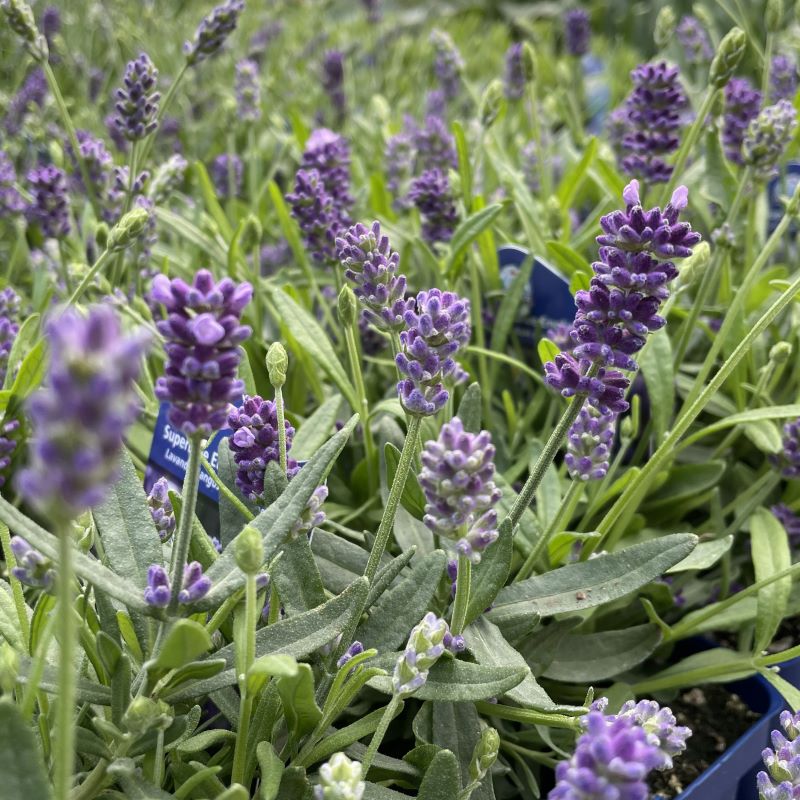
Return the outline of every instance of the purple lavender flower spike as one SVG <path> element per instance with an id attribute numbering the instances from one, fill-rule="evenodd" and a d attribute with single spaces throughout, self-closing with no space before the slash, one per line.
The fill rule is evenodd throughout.
<path id="1" fill-rule="evenodd" d="M 248 48 L 248 57 L 260 64 L 262 63 L 266 54 L 269 44 L 277 38 L 282 32 L 284 28 L 283 22 L 279 20 L 274 20 L 267 23 L 257 30 L 252 36 L 249 41 Z"/>
<path id="2" fill-rule="evenodd" d="M 147 581 L 147 586 L 144 592 L 144 601 L 155 608 L 166 608 L 169 604 L 171 593 L 169 578 L 165 569 L 159 565 L 153 564 L 148 568 Z"/>
<path id="3" fill-rule="evenodd" d="M 315 528 L 323 524 L 326 518 L 326 514 L 322 510 L 322 506 L 327 498 L 328 494 L 328 487 L 323 485 L 316 488 L 309 499 L 303 512 L 290 531 L 289 538 L 294 539 L 304 534 L 310 536 Z"/>
<path id="4" fill-rule="evenodd" d="M 658 748 L 650 744 L 644 730 L 630 717 L 607 717 L 597 711 L 590 711 L 585 720 L 586 732 L 579 737 L 574 754 L 569 760 L 560 762 L 556 769 L 556 786 L 548 795 L 549 800 L 646 800 L 650 795 L 646 776 L 661 763 Z"/>
<path id="5" fill-rule="evenodd" d="M 228 417 L 228 425 L 234 431 L 228 443 L 237 467 L 236 484 L 246 498 L 254 502 L 263 501 L 265 472 L 268 462 L 280 462 L 277 410 L 274 403 L 257 396 L 246 396 L 241 407 L 232 409 Z M 290 451 L 295 430 L 289 422 L 285 419 L 286 450 Z M 297 462 L 287 457 L 287 478 L 292 478 L 298 470 Z"/>
<path id="6" fill-rule="evenodd" d="M 459 418 L 455 417 L 442 427 L 438 439 L 426 441 L 421 454 L 422 469 L 418 477 L 426 499 L 424 523 L 433 532 L 452 541 L 457 552 L 468 557 L 476 564 L 480 561 L 482 552 L 498 538 L 496 507 L 503 493 L 495 484 L 494 448 L 488 430 L 475 434 L 465 431 Z"/>
<path id="7" fill-rule="evenodd" d="M 49 516 L 58 520 L 68 520 L 101 502 L 116 475 L 118 457 L 126 430 L 136 417 L 138 406 L 133 388 L 150 338 L 142 331 L 124 337 L 117 314 L 109 306 L 93 306 L 85 318 L 71 308 L 51 319 L 46 328 L 50 359 L 43 388 L 32 396 L 28 405 L 34 433 L 29 445 L 29 466 L 19 475 L 18 488 L 27 500 Z"/>
<path id="8" fill-rule="evenodd" d="M 800 517 L 792 511 L 790 507 L 782 503 L 771 506 L 770 510 L 775 517 L 781 522 L 786 532 L 792 547 L 800 546 Z"/>
<path id="9" fill-rule="evenodd" d="M 243 59 L 236 64 L 235 90 L 237 99 L 237 110 L 240 119 L 247 122 L 257 122 L 261 117 L 261 94 L 259 65 L 252 59 Z"/>
<path id="10" fill-rule="evenodd" d="M 231 197 L 231 188 L 233 191 L 233 197 L 239 197 L 242 191 L 243 165 L 241 158 L 235 154 L 221 154 L 215 158 L 211 165 L 210 176 L 218 197 L 224 199 Z"/>
<path id="11" fill-rule="evenodd" d="M 692 734 L 691 729 L 685 726 L 679 726 L 671 710 L 667 707 L 662 707 L 656 702 L 652 700 L 641 700 L 637 702 L 630 700 L 624 703 L 619 712 L 618 717 L 631 719 L 646 732 L 648 743 L 657 748 L 660 762 L 655 768 L 659 770 L 673 769 L 673 759 L 685 751 L 686 747 L 686 741 Z"/>
<path id="12" fill-rule="evenodd" d="M 427 92 L 425 106 L 426 116 L 433 116 L 441 118 L 445 118 L 447 111 L 447 99 L 444 93 L 441 89 L 435 89 Z"/>
<path id="13" fill-rule="evenodd" d="M 123 128 L 119 124 L 117 116 L 112 114 L 105 117 L 104 122 L 108 136 L 119 152 L 124 154 L 128 152 L 129 144 Z"/>
<path id="14" fill-rule="evenodd" d="M 191 42 L 187 41 L 184 45 L 184 53 L 186 57 L 187 64 L 193 65 L 213 56 L 218 52 L 228 37 L 236 28 L 239 16 L 244 9 L 244 0 L 226 0 L 222 4 L 214 8 L 200 23 Z"/>
<path id="15" fill-rule="evenodd" d="M 344 137 L 326 128 L 320 128 L 313 131 L 307 140 L 300 167 L 306 171 L 317 170 L 326 192 L 330 195 L 333 201 L 333 211 L 339 225 L 343 228 L 349 225 L 349 213 L 354 201 L 350 193 L 350 167 L 351 159 L 349 145 Z"/>
<path id="16" fill-rule="evenodd" d="M 424 127 L 413 129 L 413 142 L 416 149 L 416 156 L 417 168 L 423 171 L 437 169 L 445 172 L 449 169 L 457 167 L 457 155 L 454 138 L 450 132 L 444 120 L 439 116 L 430 115 L 426 117 Z"/>
<path id="17" fill-rule="evenodd" d="M 771 458 L 773 465 L 779 468 L 783 477 L 794 478 L 800 477 L 800 418 L 784 424 L 783 428 L 782 451 Z"/>
<path id="18" fill-rule="evenodd" d="M 242 395 L 245 383 L 235 377 L 240 358 L 239 345 L 251 334 L 251 328 L 240 323 L 242 312 L 252 297 L 252 288 L 249 283 L 236 284 L 228 277 L 216 284 L 210 271 L 199 270 L 190 286 L 180 278 L 170 279 L 163 275 L 156 276 L 152 283 L 151 300 L 165 306 L 167 317 L 157 322 L 158 331 L 165 337 L 168 360 L 164 376 L 157 380 L 155 391 L 159 399 L 170 403 L 169 422 L 188 436 L 199 435 L 205 437 L 225 426 L 229 404 Z"/>
<path id="19" fill-rule="evenodd" d="M 715 54 L 707 32 L 698 19 L 691 15 L 686 15 L 680 21 L 676 29 L 676 36 L 683 49 L 685 61 L 690 64 L 709 64 Z"/>
<path id="20" fill-rule="evenodd" d="M 41 22 L 42 32 L 47 40 L 48 46 L 52 47 L 52 42 L 61 30 L 61 14 L 58 8 L 54 6 L 47 6 L 42 13 Z"/>
<path id="21" fill-rule="evenodd" d="M 18 214 L 24 210 L 25 204 L 16 186 L 17 175 L 13 163 L 5 151 L 0 151 L 0 218 L 4 218 Z"/>
<path id="22" fill-rule="evenodd" d="M 744 138 L 742 146 L 743 162 L 752 168 L 757 179 L 767 181 L 777 173 L 777 164 L 785 152 L 794 134 L 797 124 L 797 113 L 793 105 L 788 100 L 781 100 L 776 104 L 765 108 L 751 121 Z"/>
<path id="23" fill-rule="evenodd" d="M 129 141 L 141 140 L 154 131 L 157 126 L 158 103 L 161 95 L 156 91 L 158 72 L 147 54 L 142 52 L 138 57 L 127 64 L 123 81 L 124 85 L 116 91 L 116 123 Z"/>
<path id="24" fill-rule="evenodd" d="M 590 404 L 586 403 L 567 434 L 567 450 L 565 461 L 570 477 L 574 480 L 601 480 L 607 474 L 611 449 L 615 431 L 616 414 L 608 412 L 604 414 Z"/>
<path id="25" fill-rule="evenodd" d="M 443 407 L 449 395 L 442 382 L 454 375 L 457 365 L 453 355 L 468 344 L 471 334 L 469 301 L 463 299 L 454 293 L 433 289 L 418 293 L 415 303 L 415 310 L 408 310 L 405 315 L 406 327 L 400 334 L 402 350 L 395 359 L 399 372 L 406 377 L 398 383 L 397 388 L 402 405 L 409 413 L 424 416 L 432 415 Z"/>
<path id="26" fill-rule="evenodd" d="M 97 67 L 93 67 L 89 70 L 87 90 L 87 97 L 91 105 L 97 102 L 106 80 L 106 73 L 101 69 Z"/>
<path id="27" fill-rule="evenodd" d="M 758 114 L 761 103 L 761 93 L 753 87 L 749 80 L 745 78 L 732 78 L 725 87 L 724 94 L 725 102 L 724 106 L 722 139 L 725 155 L 732 163 L 743 164 L 742 143 L 749 124 Z"/>
<path id="28" fill-rule="evenodd" d="M 771 60 L 770 81 L 770 103 L 776 103 L 782 100 L 793 101 L 798 85 L 797 63 L 793 57 L 779 53 Z"/>
<path id="29" fill-rule="evenodd" d="M 391 249 L 388 237 L 381 232 L 380 223 L 375 221 L 370 229 L 360 222 L 336 239 L 337 255 L 343 267 L 345 276 L 352 286 L 356 296 L 364 307 L 364 313 L 369 321 L 382 331 L 399 331 L 405 326 L 405 312 L 414 309 L 414 299 L 405 300 L 406 280 L 404 275 L 398 274 L 399 254 Z"/>
<path id="30" fill-rule="evenodd" d="M 100 201 L 102 218 L 111 224 L 119 218 L 124 191 L 120 192 L 115 184 L 115 170 L 112 156 L 107 149 L 102 139 L 94 137 L 89 131 L 77 130 L 80 157 L 86 167 L 90 184 L 95 196 Z M 78 161 L 71 147 L 69 145 L 67 151 L 73 167 L 73 173 L 71 177 L 71 187 L 74 192 L 86 193 L 83 178 L 78 165 Z"/>
<path id="31" fill-rule="evenodd" d="M 172 535 L 176 526 L 176 520 L 172 504 L 169 497 L 169 485 L 165 477 L 161 477 L 154 484 L 147 498 L 148 506 L 150 513 L 159 535 L 161 541 L 166 542 Z"/>
<path id="32" fill-rule="evenodd" d="M 684 110 L 688 107 L 688 99 L 680 83 L 678 67 L 669 67 L 665 62 L 640 65 L 630 73 L 635 87 L 625 102 L 628 130 L 622 138 L 622 168 L 626 174 L 640 176 L 650 182 L 668 182 L 673 168 L 665 162 L 664 156 L 677 150 L 679 143 L 679 133 L 685 122 Z"/>
<path id="33" fill-rule="evenodd" d="M 788 711 L 783 711 L 780 716 L 780 723 L 783 730 L 773 730 L 771 736 L 773 748 L 765 748 L 762 755 L 766 771 L 759 772 L 757 776 L 757 786 L 760 800 L 797 800 L 800 796 L 800 722 L 800 714 L 793 714 Z"/>
<path id="34" fill-rule="evenodd" d="M 182 586 L 178 596 L 179 602 L 183 604 L 189 604 L 195 602 L 205 596 L 209 591 L 211 587 L 211 580 L 203 574 L 202 566 L 196 560 L 185 565 L 183 573 Z"/>
<path id="35" fill-rule="evenodd" d="M 332 106 L 337 123 L 341 123 L 346 116 L 347 105 L 344 87 L 344 54 L 337 50 L 331 50 L 324 53 L 322 65 L 322 84 Z"/>
<path id="36" fill-rule="evenodd" d="M 292 216 L 297 220 L 305 245 L 313 260 L 321 264 L 330 265 L 335 259 L 335 237 L 341 229 L 339 217 L 335 212 L 333 198 L 327 192 L 317 169 L 301 170 L 296 173 L 294 192 L 285 196 L 290 205 Z"/>
<path id="37" fill-rule="evenodd" d="M 354 641 L 337 661 L 337 668 L 340 669 L 356 656 L 365 651 L 362 643 L 358 641 Z"/>
<path id="38" fill-rule="evenodd" d="M 422 237 L 430 244 L 450 242 L 458 220 L 458 216 L 447 174 L 438 169 L 425 171 L 413 181 L 408 195 L 409 199 L 418 209 L 422 217 Z"/>
<path id="39" fill-rule="evenodd" d="M 65 173 L 57 167 L 49 165 L 30 170 L 27 177 L 29 189 L 34 201 L 26 208 L 26 215 L 29 221 L 39 224 L 44 237 L 63 238 L 69 235 L 71 228 L 69 220 L 69 201 Z"/>
<path id="40" fill-rule="evenodd" d="M 394 693 L 398 696 L 406 696 L 414 693 L 426 683 L 430 669 L 448 648 L 445 642 L 446 636 L 449 644 L 453 647 L 454 639 L 462 637 L 453 637 L 446 621 L 438 617 L 432 612 L 428 612 L 422 620 L 411 631 L 404 653 L 398 657 L 392 679 Z M 462 642 L 455 642 L 456 647 Z"/>
<path id="41" fill-rule="evenodd" d="M 10 136 L 15 136 L 20 132 L 26 115 L 33 105 L 43 107 L 48 91 L 48 85 L 43 71 L 39 66 L 29 73 L 17 94 L 13 97 L 8 105 L 4 122 L 7 131 Z"/>
<path id="42" fill-rule="evenodd" d="M 701 238 L 688 223 L 678 221 L 680 213 L 688 204 L 688 192 L 684 186 L 677 187 L 665 209 L 654 208 L 645 212 L 640 202 L 638 181 L 634 180 L 622 191 L 627 210 L 613 212 L 601 218 L 602 235 L 597 238 L 600 260 L 592 264 L 594 274 L 588 291 L 582 290 L 576 294 L 577 311 L 570 335 L 574 343 L 571 354 L 562 353 L 545 366 L 545 381 L 567 397 L 587 392 L 589 401 L 603 413 L 619 413 L 627 408 L 624 396 L 629 380 L 611 367 L 630 371 L 638 368 L 633 357 L 644 345 L 648 333 L 661 327 L 666 323 L 656 312 L 669 295 L 667 284 L 677 276 L 677 269 L 669 259 L 687 257 Z M 592 362 L 599 368 L 594 378 L 585 375 Z"/>
<path id="43" fill-rule="evenodd" d="M 36 549 L 32 548 L 26 540 L 18 536 L 13 536 L 10 542 L 11 549 L 17 564 L 11 571 L 12 576 L 25 585 L 36 588 L 41 588 L 47 591 L 51 589 L 55 579 L 55 572 L 51 561 Z"/>
<path id="44" fill-rule="evenodd" d="M 385 147 L 384 159 L 386 166 L 387 188 L 393 197 L 393 208 L 398 211 L 404 210 L 412 206 L 407 196 L 407 190 L 413 168 L 415 157 L 415 150 L 413 138 L 410 133 L 403 131 L 389 138 Z"/>
<path id="45" fill-rule="evenodd" d="M 523 59 L 523 44 L 518 42 L 511 45 L 507 50 L 505 59 L 504 92 L 507 99 L 514 101 L 519 100 L 524 96 L 526 84 L 526 74 Z"/>
<path id="46" fill-rule="evenodd" d="M 19 316 L 19 299 L 14 290 L 9 287 L 0 292 L 0 386 L 5 380 L 8 369 L 10 352 L 19 330 L 18 320 Z"/>
<path id="47" fill-rule="evenodd" d="M 589 15 L 584 9 L 573 9 L 566 12 L 564 16 L 564 29 L 565 45 L 568 53 L 573 56 L 580 57 L 587 54 L 589 50 L 589 43 L 591 33 Z"/>
<path id="48" fill-rule="evenodd" d="M 0 472 L 7 470 L 11 463 L 12 458 L 17 446 L 17 440 L 12 435 L 20 426 L 19 420 L 12 420 L 3 423 L 0 427 Z M 0 487 L 5 485 L 6 479 L 5 475 L 0 474 Z"/>
<path id="49" fill-rule="evenodd" d="M 457 97 L 461 88 L 461 77 L 464 67 L 464 62 L 457 48 L 449 34 L 440 30 L 434 30 L 429 37 L 435 51 L 434 72 L 446 99 L 450 101 Z"/>

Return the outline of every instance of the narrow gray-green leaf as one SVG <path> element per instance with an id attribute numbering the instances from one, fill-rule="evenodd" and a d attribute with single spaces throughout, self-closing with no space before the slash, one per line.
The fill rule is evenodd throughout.
<path id="1" fill-rule="evenodd" d="M 485 551 L 479 563 L 473 567 L 470 593 L 465 623 L 467 625 L 481 615 L 494 601 L 498 593 L 505 584 L 509 574 L 513 553 L 513 540 L 510 521 L 504 521 L 499 528 L 499 538 Z"/>
<path id="2" fill-rule="evenodd" d="M 281 557 L 272 574 L 277 586 L 281 602 L 289 615 L 310 610 L 325 602 L 325 593 L 320 574 L 311 551 L 307 536 L 302 535 L 286 543 L 283 548 Z"/>
<path id="3" fill-rule="evenodd" d="M 457 797 L 460 790 L 459 765 L 456 757 L 450 750 L 441 750 L 435 756 L 424 776 L 416 800 L 453 800 Z"/>
<path id="4" fill-rule="evenodd" d="M 699 542 L 693 551 L 684 560 L 665 571 L 670 574 L 688 571 L 705 570 L 714 565 L 725 553 L 729 551 L 733 541 L 733 536 L 729 535 L 722 538 Z"/>
<path id="5" fill-rule="evenodd" d="M 648 391 L 650 402 L 651 417 L 656 443 L 660 443 L 669 427 L 674 405 L 674 393 L 673 358 L 670 340 L 664 327 L 650 336 L 648 340 L 648 347 L 643 349 L 640 358 L 640 366 Z"/>
<path id="6" fill-rule="evenodd" d="M 450 254 L 446 268 L 447 272 L 454 271 L 468 246 L 474 242 L 483 231 L 489 228 L 504 208 L 503 204 L 497 203 L 488 206 L 474 213 L 461 222 L 456 229 L 450 242 Z"/>
<path id="7" fill-rule="evenodd" d="M 335 424 L 342 401 L 342 395 L 336 394 L 327 399 L 298 427 L 293 440 L 291 452 L 292 458 L 301 461 L 309 460 L 322 444 L 328 439 Z"/>
<path id="8" fill-rule="evenodd" d="M 750 520 L 752 555 L 756 581 L 762 581 L 788 568 L 791 564 L 791 554 L 785 529 L 772 513 L 763 508 L 758 508 Z M 759 653 L 769 645 L 785 615 L 791 589 L 791 575 L 761 588 L 758 593 L 758 610 L 756 621 L 754 652 Z"/>
<path id="9" fill-rule="evenodd" d="M 5 697 L 0 703 L 0 775 L 2 775 L 2 796 L 9 799 L 48 800 L 52 795 L 44 764 L 31 726 L 23 717 L 20 709 Z"/>

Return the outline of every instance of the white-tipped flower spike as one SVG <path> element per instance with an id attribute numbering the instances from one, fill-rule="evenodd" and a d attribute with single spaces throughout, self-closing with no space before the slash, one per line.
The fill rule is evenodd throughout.
<path id="1" fill-rule="evenodd" d="M 314 800 L 362 800 L 367 785 L 362 779 L 362 764 L 352 760 L 341 752 L 337 752 L 329 760 L 321 766 L 319 771 L 320 783 L 314 789 Z"/>

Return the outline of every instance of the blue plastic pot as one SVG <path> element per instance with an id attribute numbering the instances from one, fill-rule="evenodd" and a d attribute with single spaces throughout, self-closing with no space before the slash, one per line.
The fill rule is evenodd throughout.
<path id="1" fill-rule="evenodd" d="M 678 796 L 677 800 L 757 800 L 756 775 L 763 767 L 761 751 L 770 744 L 770 732 L 779 725 L 778 720 L 780 713 L 787 705 L 778 692 L 760 675 L 739 681 L 733 682 L 727 685 L 731 692 L 736 693 L 754 711 L 762 715 L 760 719 L 715 761 L 706 771 Z M 798 678 L 800 678 L 800 657 L 792 662 Z M 783 668 L 781 674 L 790 680 Z M 660 795 L 653 800 L 664 800 Z"/>

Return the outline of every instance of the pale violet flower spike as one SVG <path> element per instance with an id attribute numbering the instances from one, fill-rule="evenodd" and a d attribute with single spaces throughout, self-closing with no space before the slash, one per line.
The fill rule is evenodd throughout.
<path id="1" fill-rule="evenodd" d="M 766 770 L 758 773 L 757 784 L 760 800 L 797 800 L 800 796 L 800 723 L 800 713 L 794 714 L 784 710 L 779 718 L 783 731 L 773 730 L 771 736 L 773 748 L 767 748 L 763 751 L 762 756 Z"/>
<path id="2" fill-rule="evenodd" d="M 321 766 L 319 772 L 320 782 L 314 789 L 314 800 L 362 800 L 367 785 L 362 779 L 362 767 L 361 763 L 351 760 L 343 752 L 337 752 L 329 760 Z"/>

